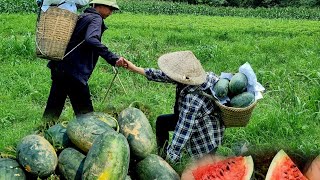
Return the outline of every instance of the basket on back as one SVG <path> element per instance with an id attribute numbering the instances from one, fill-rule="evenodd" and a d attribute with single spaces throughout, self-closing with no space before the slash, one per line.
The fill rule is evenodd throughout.
<path id="1" fill-rule="evenodd" d="M 215 100 L 215 104 L 218 106 L 221 111 L 221 116 L 224 123 L 225 127 L 245 127 L 248 123 L 251 117 L 253 110 L 256 106 L 257 105 L 257 101 L 256 101 L 248 106 L 243 108 L 238 108 L 226 106 L 220 103 L 219 101 Z"/>
<path id="2" fill-rule="evenodd" d="M 225 127 L 229 128 L 230 127 L 245 127 L 248 123 L 251 117 L 253 111 L 256 106 L 258 101 L 256 99 L 253 103 L 246 107 L 240 108 L 232 107 L 221 104 L 219 100 L 215 97 L 203 91 L 196 91 L 196 93 L 198 93 L 202 95 L 207 97 L 213 101 L 214 101 L 215 105 L 218 106 L 218 107 L 220 111 L 222 120 L 225 126 Z"/>
<path id="3" fill-rule="evenodd" d="M 64 58 L 66 49 L 77 22 L 78 18 L 78 15 L 67 10 L 62 9 L 57 7 L 51 7 L 45 12 L 41 12 L 39 19 L 37 23 L 36 34 L 36 53 L 38 57 L 47 59 L 52 60 L 61 60 Z"/>

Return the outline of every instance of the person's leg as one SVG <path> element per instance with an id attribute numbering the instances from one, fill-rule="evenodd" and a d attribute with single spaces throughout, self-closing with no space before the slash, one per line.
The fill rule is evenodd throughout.
<path id="1" fill-rule="evenodd" d="M 169 137 L 169 131 L 173 131 L 175 128 L 178 121 L 178 115 L 172 114 L 165 114 L 167 115 L 162 115 L 158 116 L 156 123 L 156 134 L 158 147 L 160 148 L 160 152 L 165 152 L 168 145 Z M 164 154 L 166 153 L 161 153 Z"/>
<path id="2" fill-rule="evenodd" d="M 94 111 L 92 103 L 91 98 L 89 87 L 90 86 L 86 85 L 83 84 L 79 81 L 71 77 L 71 81 L 70 79 L 71 85 L 68 89 L 68 93 L 67 93 L 70 99 L 74 112 L 76 116 L 83 114 L 89 113 Z"/>
<path id="3" fill-rule="evenodd" d="M 49 96 L 47 102 L 46 106 L 42 119 L 44 120 L 45 126 L 46 127 L 53 125 L 59 118 L 62 112 L 65 102 L 67 95 L 65 87 L 64 79 L 60 77 L 54 72 L 52 72 L 52 83 Z"/>

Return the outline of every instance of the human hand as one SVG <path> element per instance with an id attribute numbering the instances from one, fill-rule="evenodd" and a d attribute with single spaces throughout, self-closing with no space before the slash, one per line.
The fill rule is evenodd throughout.
<path id="1" fill-rule="evenodd" d="M 136 67 L 132 62 L 126 59 L 124 59 L 124 62 L 125 66 L 124 67 L 129 70 L 134 71 L 134 70 Z"/>
<path id="2" fill-rule="evenodd" d="M 145 68 L 138 67 L 130 61 L 126 59 L 124 59 L 124 64 L 126 65 L 122 66 L 129 70 L 136 73 L 143 75 L 146 75 L 144 69 Z"/>
<path id="3" fill-rule="evenodd" d="M 119 67 L 125 67 L 126 69 L 127 64 L 125 62 L 125 58 L 124 57 L 120 57 L 116 62 L 116 64 L 115 65 Z"/>

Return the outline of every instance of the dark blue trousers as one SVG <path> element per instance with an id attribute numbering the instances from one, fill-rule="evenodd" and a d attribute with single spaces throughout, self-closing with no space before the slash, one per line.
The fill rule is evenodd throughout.
<path id="1" fill-rule="evenodd" d="M 66 100 L 68 96 L 69 98 L 75 114 L 76 115 L 84 114 L 93 111 L 93 109 L 90 92 L 88 84 L 84 84 L 72 76 L 67 74 L 63 72 L 52 69 L 51 74 L 52 83 L 49 96 L 47 102 L 47 104 L 43 116 L 43 118 L 47 120 L 54 121 L 58 120 L 61 114 Z"/>
<path id="2" fill-rule="evenodd" d="M 166 115 L 161 115 L 157 117 L 156 126 L 156 134 L 158 147 L 161 149 L 159 150 L 165 152 L 167 148 L 169 139 L 169 131 L 174 131 L 175 128 L 178 121 L 179 116 L 175 114 L 164 114 Z"/>

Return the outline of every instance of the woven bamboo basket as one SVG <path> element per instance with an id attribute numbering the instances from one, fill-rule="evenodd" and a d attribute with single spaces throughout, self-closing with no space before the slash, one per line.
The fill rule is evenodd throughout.
<path id="1" fill-rule="evenodd" d="M 45 12 L 41 12 L 39 20 L 37 24 L 36 33 L 36 53 L 38 57 L 51 60 L 61 60 L 64 58 L 66 49 L 77 22 L 78 18 L 78 15 L 67 10 L 62 9 L 57 7 L 51 7 Z"/>
<path id="2" fill-rule="evenodd" d="M 256 106 L 257 105 L 257 101 L 256 101 L 247 107 L 243 108 L 241 108 L 229 107 L 222 104 L 218 101 L 216 99 L 215 104 L 218 106 L 221 111 L 221 116 L 224 123 L 225 127 L 245 127 L 248 123 L 251 117 L 253 110 Z"/>

